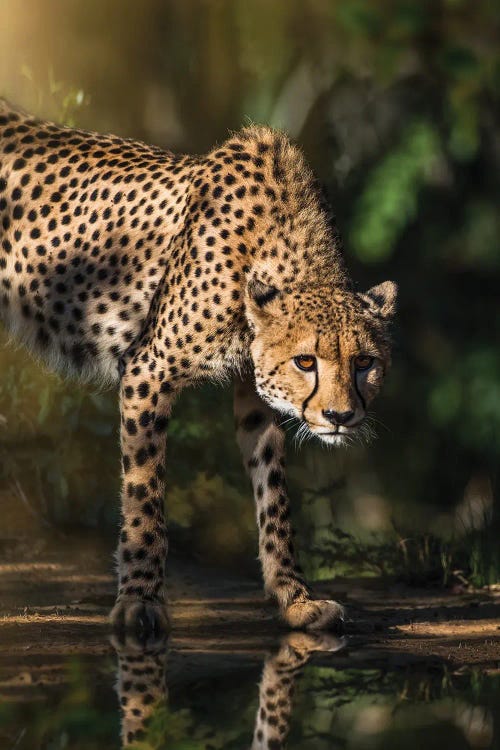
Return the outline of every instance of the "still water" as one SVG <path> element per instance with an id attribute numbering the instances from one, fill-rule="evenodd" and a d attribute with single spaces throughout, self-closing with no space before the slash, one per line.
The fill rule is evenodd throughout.
<path id="1" fill-rule="evenodd" d="M 105 642 L 100 653 L 16 657 L 15 665 L 3 659 L 0 674 L 0 747 L 15 750 L 94 750 L 120 748 L 191 750 L 242 749 L 368 749 L 500 748 L 500 678 L 498 671 L 452 670 L 432 660 L 403 661 L 379 654 L 376 659 L 345 639 L 288 632 L 264 651 L 221 638 L 189 648 L 162 641 L 145 646 L 134 640 Z"/>

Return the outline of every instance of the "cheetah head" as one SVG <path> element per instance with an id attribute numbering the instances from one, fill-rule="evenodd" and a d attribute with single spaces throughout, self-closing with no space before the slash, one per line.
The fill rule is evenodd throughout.
<path id="1" fill-rule="evenodd" d="M 246 293 L 246 309 L 249 325 L 253 335 L 251 350 L 258 393 L 272 407 L 283 414 L 300 420 L 299 436 L 307 437 L 314 435 L 329 445 L 349 444 L 354 437 L 365 438 L 371 433 L 367 408 L 379 391 L 390 364 L 390 323 L 395 311 L 397 288 L 393 282 L 387 281 L 362 294 L 345 287 L 318 286 L 314 288 L 306 285 L 299 289 L 279 289 L 254 278 L 249 281 Z"/>

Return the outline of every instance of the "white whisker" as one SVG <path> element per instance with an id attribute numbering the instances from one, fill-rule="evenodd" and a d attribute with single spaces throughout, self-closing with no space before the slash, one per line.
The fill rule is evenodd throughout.
<path id="1" fill-rule="evenodd" d="M 375 413 L 370 411 L 369 413 L 368 411 L 365 419 L 368 424 L 375 424 L 384 428 L 387 432 L 391 432 L 390 428 L 386 426 L 382 420 L 375 415 Z"/>

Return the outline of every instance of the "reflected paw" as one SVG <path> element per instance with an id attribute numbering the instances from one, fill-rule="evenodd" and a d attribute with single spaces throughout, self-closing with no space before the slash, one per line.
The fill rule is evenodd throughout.
<path id="1" fill-rule="evenodd" d="M 282 641 L 282 646 L 284 645 L 302 653 L 323 652 L 336 652 L 342 650 L 347 644 L 347 640 L 345 636 L 339 636 L 331 632 L 318 630 L 306 632 L 298 630 L 288 633 Z"/>
<path id="2" fill-rule="evenodd" d="M 344 633 L 344 611 L 342 606 L 336 602 L 331 600 L 307 600 L 293 603 L 284 611 L 284 617 L 287 623 L 294 629 L 302 629 L 310 631 L 332 631 L 336 633 Z"/>
<path id="3" fill-rule="evenodd" d="M 169 639 L 169 634 L 165 632 L 152 635 L 146 640 L 140 638 L 133 632 L 128 632 L 124 630 L 115 630 L 109 637 L 110 642 L 117 654 L 121 656 L 136 656 L 138 657 L 148 655 L 162 654 L 166 652 Z"/>
<path id="4" fill-rule="evenodd" d="M 144 643 L 153 640 L 157 640 L 161 635 L 170 632 L 170 623 L 166 606 L 164 602 L 155 602 L 125 597 L 118 599 L 110 614 L 110 621 L 114 630 L 118 632 L 126 632 L 133 635 L 139 642 Z"/>

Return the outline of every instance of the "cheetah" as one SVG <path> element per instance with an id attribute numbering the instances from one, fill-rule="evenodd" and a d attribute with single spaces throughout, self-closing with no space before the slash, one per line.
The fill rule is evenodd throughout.
<path id="1" fill-rule="evenodd" d="M 164 515 L 166 434 L 173 403 L 182 389 L 203 380 L 235 380 L 235 411 L 237 438 L 255 495 L 261 564 L 266 594 L 275 599 L 285 622 L 294 629 L 342 628 L 343 609 L 336 601 L 315 599 L 296 561 L 284 467 L 284 417 L 298 420 L 301 432 L 331 446 L 345 445 L 364 432 L 367 408 L 380 389 L 391 360 L 390 326 L 395 311 L 396 285 L 388 280 L 361 294 L 349 278 L 333 215 L 300 149 L 281 132 L 262 126 L 245 127 L 204 156 L 179 155 L 136 141 L 63 127 L 33 118 L 0 99 L 0 314 L 6 329 L 53 369 L 104 383 L 119 383 L 120 395 L 122 471 L 121 528 L 117 553 L 119 586 L 111 621 L 115 628 L 153 632 L 169 629 L 165 584 L 167 530 Z"/>

